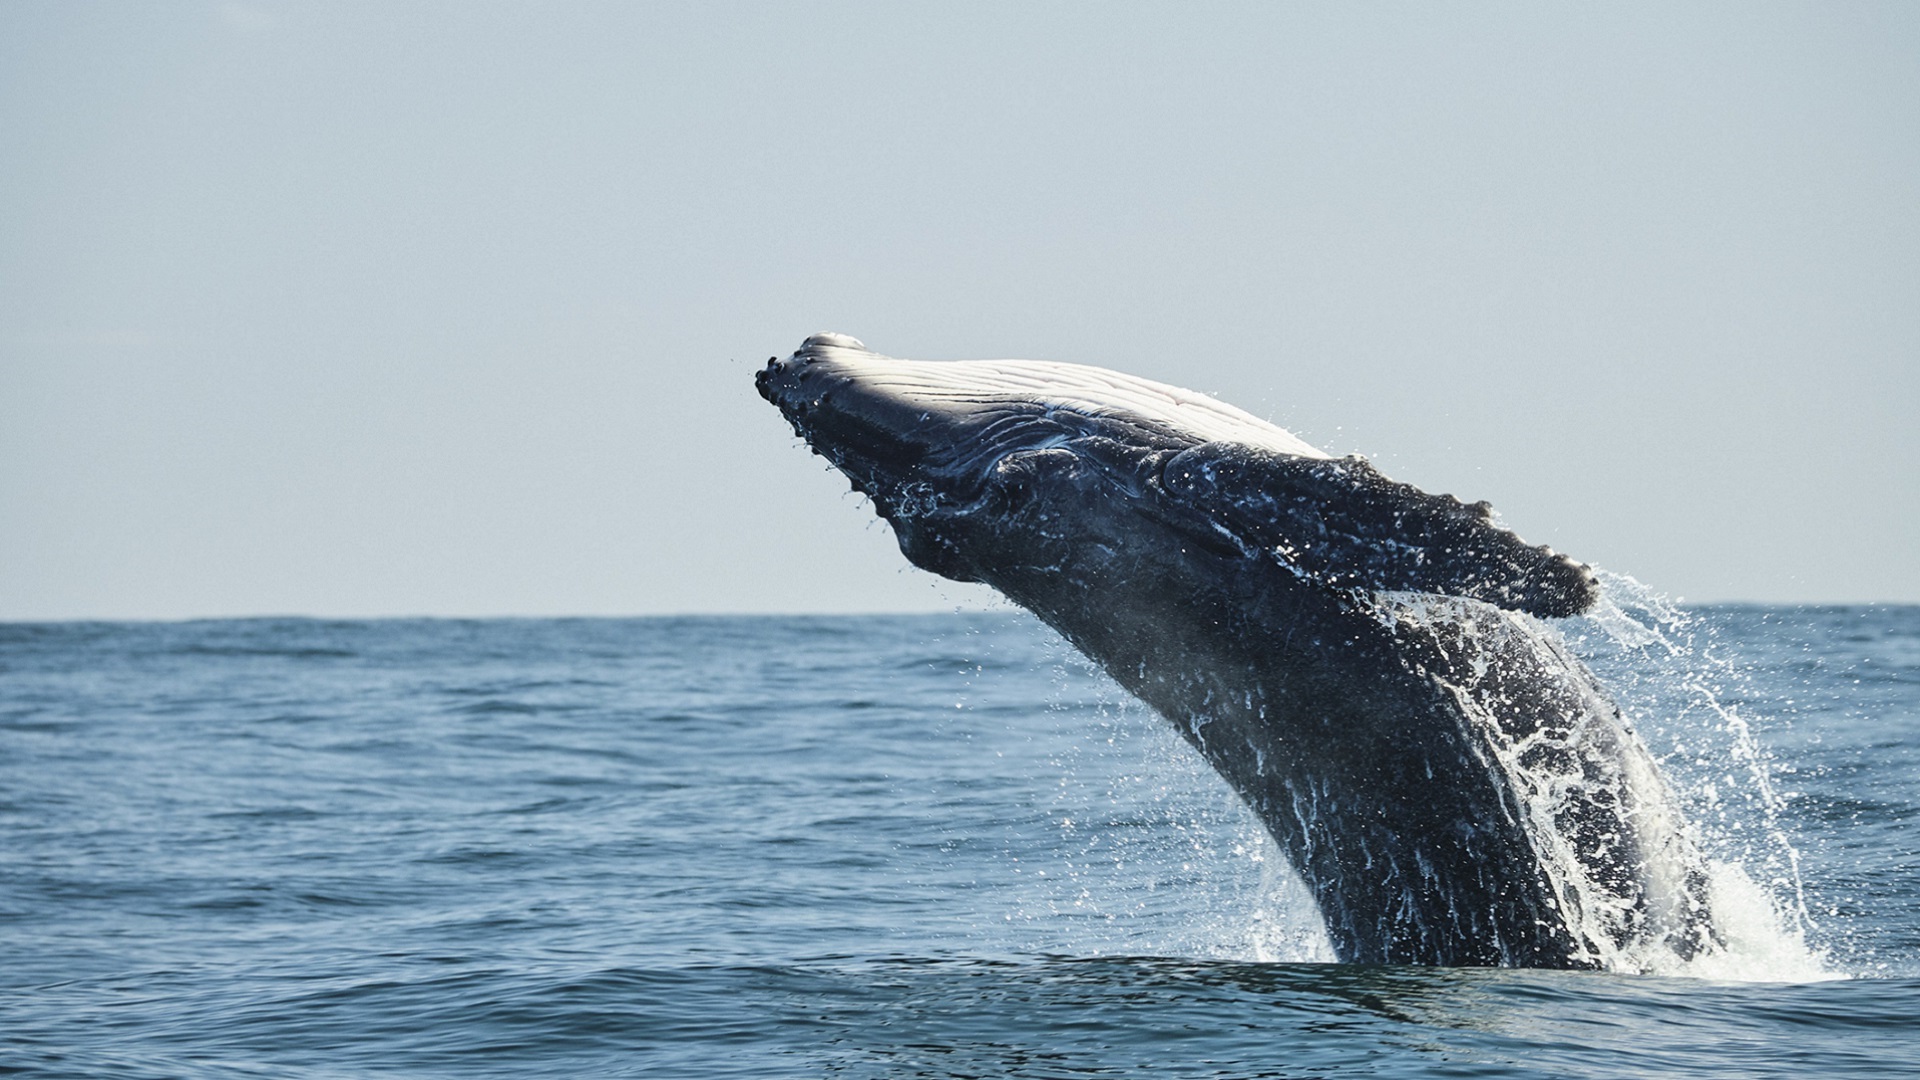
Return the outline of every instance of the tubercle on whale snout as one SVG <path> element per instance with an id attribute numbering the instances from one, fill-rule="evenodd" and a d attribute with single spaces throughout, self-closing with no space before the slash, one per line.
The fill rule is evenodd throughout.
<path id="1" fill-rule="evenodd" d="M 948 532 L 954 519 L 965 514 L 967 502 L 977 498 L 982 484 L 968 483 L 953 475 L 937 475 L 924 467 L 929 447 L 880 407 L 850 392 L 849 380 L 826 372 L 804 350 L 783 361 L 773 356 L 755 376 L 759 394 L 779 409 L 797 435 L 849 480 L 853 490 L 868 497 L 876 514 L 891 525 L 902 553 L 917 567 L 959 582 L 979 581 L 978 574 Z"/>

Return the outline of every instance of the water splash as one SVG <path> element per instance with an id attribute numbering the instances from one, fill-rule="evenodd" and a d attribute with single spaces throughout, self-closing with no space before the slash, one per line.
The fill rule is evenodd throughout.
<path id="1" fill-rule="evenodd" d="M 1552 625 L 1519 614 L 1481 620 L 1457 669 L 1486 678 L 1504 634 L 1520 636 L 1577 672 L 1587 663 L 1605 688 L 1577 712 L 1610 718 L 1619 704 L 1631 752 L 1615 754 L 1584 730 L 1544 731 L 1493 741 L 1493 752 L 1516 788 L 1563 910 L 1604 970 L 1740 981 L 1804 981 L 1839 977 L 1806 942 L 1811 926 L 1770 760 L 1744 715 L 1720 693 L 1741 680 L 1737 666 L 1714 648 L 1710 626 L 1630 578 L 1603 573 L 1604 597 L 1590 616 Z M 1027 883 L 1008 918 L 1033 923 L 1033 947 L 1098 955 L 1134 953 L 1270 962 L 1324 962 L 1335 958 L 1309 893 L 1258 819 L 1154 713 L 1109 682 L 1061 641 L 1056 655 L 1054 715 L 1062 741 L 1046 757 L 1055 779 L 1046 820 L 1059 832 L 1045 866 L 1022 867 Z M 1624 896 L 1586 872 L 1582 852 L 1595 841 L 1571 809 L 1589 803 L 1597 787 L 1643 834 L 1668 838 L 1642 857 L 1667 863 L 1649 874 L 1646 894 Z M 1381 617 L 1459 626 L 1461 602 L 1422 594 L 1395 594 Z M 1713 913 L 1713 936 L 1675 949 L 1688 921 L 1684 897 L 1692 893 Z M 1466 712 L 1487 712 L 1463 687 Z"/>
<path id="2" fill-rule="evenodd" d="M 1374 615 L 1420 660 L 1421 670 L 1452 696 L 1482 755 L 1482 767 L 1505 787 L 1538 859 L 1543 884 L 1571 939 L 1573 960 L 1607 970 L 1641 972 L 1662 969 L 1716 948 L 1707 868 L 1690 831 L 1650 755 L 1604 692 L 1551 626 L 1528 616 L 1459 598 L 1416 593 L 1382 593 L 1372 597 Z"/>
<path id="3" fill-rule="evenodd" d="M 1807 981 L 1843 977 L 1807 939 L 1815 927 L 1807 902 L 1799 855 L 1784 827 L 1787 808 L 1776 782 L 1777 764 L 1756 735 L 1748 716 L 1730 698 L 1750 695 L 1750 676 L 1719 646 L 1710 622 L 1679 607 L 1671 598 L 1626 575 L 1599 570 L 1603 599 L 1588 615 L 1563 623 L 1566 642 L 1597 674 L 1651 750 L 1707 858 L 1720 947 L 1659 973 L 1742 981 Z"/>
<path id="4" fill-rule="evenodd" d="M 1377 600 L 1380 619 L 1451 653 L 1439 672 L 1467 715 L 1474 719 L 1518 801 L 1559 908 L 1590 959 L 1605 970 L 1748 981 L 1802 981 L 1838 977 L 1806 940 L 1811 925 L 1796 852 L 1781 823 L 1786 808 L 1773 780 L 1773 763 L 1743 713 L 1723 696 L 1748 681 L 1738 666 L 1715 647 L 1710 626 L 1630 577 L 1602 573 L 1603 600 L 1590 615 L 1555 627 L 1526 616 L 1432 595 L 1384 594 Z M 1556 680 L 1565 720 L 1515 728 L 1497 684 L 1499 669 L 1529 654 L 1549 658 L 1536 677 Z M 1609 871 L 1623 859 L 1633 871 L 1628 882 Z"/>

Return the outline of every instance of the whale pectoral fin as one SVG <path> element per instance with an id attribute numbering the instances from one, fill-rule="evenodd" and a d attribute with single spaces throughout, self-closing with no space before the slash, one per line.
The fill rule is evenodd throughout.
<path id="1" fill-rule="evenodd" d="M 1548 618 L 1582 613 L 1598 599 L 1598 584 L 1586 567 L 1547 548 L 1529 545 L 1494 522 L 1486 502 L 1467 504 L 1389 480 L 1361 458 L 1324 459 L 1290 455 L 1234 443 L 1206 443 L 1166 458 L 1161 471 L 1160 487 L 1190 512 L 1198 512 L 1211 530 L 1235 537 L 1244 548 L 1267 552 L 1332 587 L 1417 591 L 1463 596 Z"/>

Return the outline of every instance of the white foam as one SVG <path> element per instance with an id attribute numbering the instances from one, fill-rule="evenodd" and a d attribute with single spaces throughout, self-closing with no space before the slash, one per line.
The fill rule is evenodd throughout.
<path id="1" fill-rule="evenodd" d="M 1653 967 L 1652 973 L 1723 981 L 1796 983 L 1839 980 L 1848 977 L 1829 967 L 1824 956 L 1808 945 L 1791 912 L 1782 910 L 1782 900 L 1758 884 L 1740 867 L 1721 860 L 1710 860 L 1711 904 L 1721 939 L 1720 945 L 1683 962 Z"/>

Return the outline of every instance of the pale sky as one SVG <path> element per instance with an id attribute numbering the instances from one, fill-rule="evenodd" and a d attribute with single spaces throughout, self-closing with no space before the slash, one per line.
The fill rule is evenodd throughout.
<path id="1" fill-rule="evenodd" d="M 751 372 L 819 329 L 854 334 L 882 353 L 919 358 L 1020 357 L 1093 363 L 1217 394 L 1335 453 L 1364 451 L 1391 477 L 1493 504 L 1520 534 L 1689 600 L 1920 602 L 1920 4 L 875 4 L 83 3 L 0 3 L 0 619 L 238 615 L 560 614 L 947 609 L 983 596 L 906 567 L 886 529 L 752 391 Z"/>

